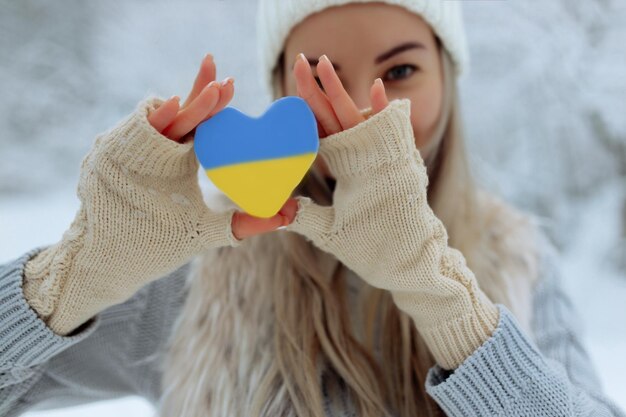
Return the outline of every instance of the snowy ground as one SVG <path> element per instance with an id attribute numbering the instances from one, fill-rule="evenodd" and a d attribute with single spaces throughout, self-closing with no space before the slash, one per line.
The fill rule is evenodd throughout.
<path id="1" fill-rule="evenodd" d="M 549 2 L 466 1 L 464 5 L 472 59 L 471 73 L 460 85 L 469 146 L 479 179 L 518 206 L 550 220 L 549 232 L 563 254 L 564 280 L 584 319 L 585 340 L 607 393 L 626 410 L 626 286 L 626 81 L 626 55 L 622 46 L 626 36 L 626 3 L 622 0 L 556 0 Z M 232 104 L 253 115 L 262 112 L 269 98 L 263 96 L 255 74 L 254 24 L 255 2 L 251 0 L 169 2 L 165 0 L 86 2 L 78 0 L 54 2 L 0 0 L 0 123 L 3 127 L 0 139 L 0 264 L 35 246 L 57 241 L 73 218 L 78 206 L 75 190 L 80 162 L 96 135 L 130 112 L 138 100 L 148 93 L 186 95 L 201 58 L 208 51 L 215 55 L 220 79 L 230 74 L 236 78 L 236 93 Z M 134 397 L 66 410 L 28 414 L 41 417 L 128 414 L 150 417 L 152 408 L 142 399 Z"/>

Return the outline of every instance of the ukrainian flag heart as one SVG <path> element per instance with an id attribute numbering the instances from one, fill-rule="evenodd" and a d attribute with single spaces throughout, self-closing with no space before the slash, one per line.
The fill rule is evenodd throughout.
<path id="1" fill-rule="evenodd" d="M 232 107 L 227 107 L 197 126 L 194 139 L 194 149 L 197 157 L 211 182 L 244 211 L 254 216 L 268 218 L 276 214 L 302 179 L 314 161 L 318 152 L 319 140 L 316 118 L 305 100 L 294 96 L 288 96 L 275 101 L 261 117 L 253 118 Z"/>

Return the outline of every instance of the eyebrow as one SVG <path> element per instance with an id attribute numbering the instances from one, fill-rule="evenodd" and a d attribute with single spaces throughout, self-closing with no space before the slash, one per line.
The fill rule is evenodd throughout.
<path id="1" fill-rule="evenodd" d="M 427 49 L 422 43 L 416 42 L 405 42 L 376 57 L 375 64 L 379 64 L 387 60 L 396 55 L 408 50 L 413 49 Z M 307 60 L 311 66 L 316 67 L 318 60 L 311 58 L 307 58 Z M 331 61 L 333 66 L 336 71 L 340 71 L 341 67 Z"/>
<path id="2" fill-rule="evenodd" d="M 375 64 L 379 64 L 386 60 L 387 60 L 394 56 L 407 50 L 414 49 L 427 49 L 422 43 L 416 42 L 406 42 L 401 44 L 378 56 L 375 60 Z"/>

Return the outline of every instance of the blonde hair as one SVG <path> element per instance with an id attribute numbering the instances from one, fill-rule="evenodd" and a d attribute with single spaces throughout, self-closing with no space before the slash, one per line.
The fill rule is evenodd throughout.
<path id="1" fill-rule="evenodd" d="M 164 377 L 165 388 L 161 409 L 163 415 L 203 416 L 208 415 L 226 415 L 236 409 L 239 416 L 324 416 L 321 382 L 322 370 L 329 372 L 351 400 L 357 415 L 367 417 L 395 414 L 402 417 L 445 415 L 425 391 L 425 376 L 434 361 L 411 319 L 397 308 L 388 292 L 365 285 L 360 299 L 364 330 L 361 342 L 352 329 L 346 296 L 345 266 L 297 233 L 279 232 L 248 238 L 240 248 L 221 248 L 198 259 L 187 283 L 189 294 L 170 341 L 171 346 Z M 483 290 L 493 301 L 508 306 L 528 332 L 530 317 L 530 291 L 537 274 L 533 223 L 531 219 L 479 188 L 473 181 L 463 140 L 459 104 L 455 82 L 448 82 L 450 98 L 439 148 L 429 169 L 428 199 L 433 211 L 446 227 L 450 246 L 461 250 Z M 312 168 L 293 194 L 309 196 L 321 205 L 332 203 L 332 191 L 319 172 Z M 443 71 L 450 71 L 451 61 L 447 53 L 442 53 Z M 382 367 L 373 354 L 375 343 L 380 343 Z M 275 71 L 276 80 L 280 79 L 283 65 L 279 64 Z M 381 334 L 375 335 L 374 322 L 380 322 Z"/>

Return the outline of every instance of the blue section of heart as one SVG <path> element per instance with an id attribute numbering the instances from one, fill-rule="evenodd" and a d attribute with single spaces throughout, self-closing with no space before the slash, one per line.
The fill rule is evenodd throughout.
<path id="1" fill-rule="evenodd" d="M 316 118 L 308 105 L 303 99 L 293 96 L 287 96 L 275 101 L 271 107 L 260 117 L 253 118 L 232 107 L 228 107 L 197 126 L 194 138 L 194 144 L 199 161 L 206 170 L 227 165 L 287 157 L 308 153 L 318 152 L 319 140 Z"/>

